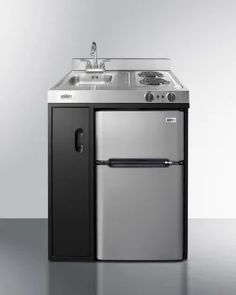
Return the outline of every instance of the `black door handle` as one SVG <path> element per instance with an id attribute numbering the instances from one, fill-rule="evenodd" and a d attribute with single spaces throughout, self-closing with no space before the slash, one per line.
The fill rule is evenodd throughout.
<path id="1" fill-rule="evenodd" d="M 75 130 L 75 151 L 78 151 L 76 152 L 82 153 L 84 150 L 84 132 L 82 128 L 79 128 Z"/>
<path id="2" fill-rule="evenodd" d="M 171 161 L 168 159 L 164 158 L 151 158 L 147 159 L 147 158 L 142 159 L 138 159 L 130 158 L 132 159 L 120 158 L 111 158 L 113 159 L 109 159 L 106 161 L 96 161 L 97 166 L 98 165 L 106 165 L 110 167 L 121 167 L 126 168 L 130 167 L 132 168 L 151 167 L 162 168 L 168 167 L 174 165 L 183 165 L 183 161 Z"/>

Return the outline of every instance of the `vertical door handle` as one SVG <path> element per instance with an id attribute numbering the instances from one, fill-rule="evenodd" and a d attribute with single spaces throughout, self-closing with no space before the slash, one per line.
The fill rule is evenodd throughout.
<path id="1" fill-rule="evenodd" d="M 78 151 L 76 152 L 82 153 L 84 149 L 84 132 L 82 128 L 79 128 L 75 130 L 75 151 Z"/>

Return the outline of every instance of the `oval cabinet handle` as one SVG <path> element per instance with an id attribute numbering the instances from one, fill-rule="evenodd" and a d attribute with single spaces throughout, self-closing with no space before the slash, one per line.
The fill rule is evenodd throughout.
<path id="1" fill-rule="evenodd" d="M 75 130 L 75 151 L 81 153 L 83 152 L 84 148 L 84 132 L 82 128 L 79 128 Z"/>

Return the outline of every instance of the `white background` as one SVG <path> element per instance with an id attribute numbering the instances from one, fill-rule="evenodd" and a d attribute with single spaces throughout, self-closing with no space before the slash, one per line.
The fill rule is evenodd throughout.
<path id="1" fill-rule="evenodd" d="M 189 141 L 189 216 L 195 218 L 236 218 L 236 156 L 235 124 L 236 105 L 235 76 L 236 56 L 236 1 L 201 0 L 195 1 L 183 0 L 173 1 L 101 0 L 97 1 L 85 0 L 7 0 L 0 3 L 0 169 L 0 218 L 32 218 L 47 217 L 47 90 L 70 70 L 72 57 L 87 57 L 91 41 L 95 40 L 98 45 L 98 55 L 105 57 L 170 57 L 173 61 L 173 71 L 190 90 L 191 98 Z"/>

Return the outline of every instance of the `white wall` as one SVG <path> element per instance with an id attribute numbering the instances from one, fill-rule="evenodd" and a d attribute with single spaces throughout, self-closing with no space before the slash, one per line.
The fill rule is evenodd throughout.
<path id="1" fill-rule="evenodd" d="M 98 41 L 98 56 L 125 57 L 171 57 L 173 61 L 173 70 L 191 92 L 190 128 L 189 211 L 190 217 L 223 218 L 236 217 L 236 175 L 235 171 L 236 163 L 235 117 L 236 109 L 235 75 L 236 59 L 236 19 L 235 15 L 236 5 L 235 1 L 200 0 L 196 1 L 182 0 L 175 1 L 171 0 L 160 1 L 156 0 L 139 1 L 135 0 L 121 0 L 117 1 L 107 0 L 50 0 L 7 0 L 0 3 L 0 171 L 0 217 L 47 217 L 47 113 L 46 90 L 70 70 L 71 57 L 87 56 L 91 40 Z"/>

